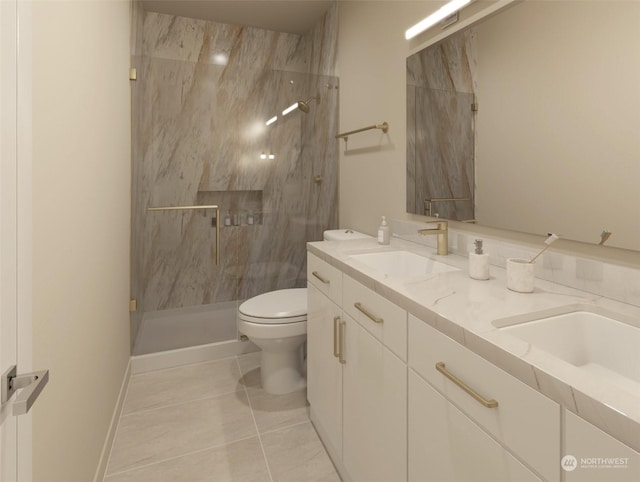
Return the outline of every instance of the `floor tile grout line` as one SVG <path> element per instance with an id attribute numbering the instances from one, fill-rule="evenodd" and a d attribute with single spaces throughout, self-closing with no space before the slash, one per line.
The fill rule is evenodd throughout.
<path id="1" fill-rule="evenodd" d="M 157 465 L 161 463 L 193 455 L 199 453 L 224 447 L 229 445 L 248 440 L 253 438 L 257 438 L 257 435 L 251 435 L 233 441 L 215 445 L 210 446 L 189 452 L 183 454 L 177 455 L 146 464 L 140 465 L 116 472 L 114 472 L 105 477 L 105 478 L 123 474 L 129 472 L 152 466 Z"/>
<path id="2" fill-rule="evenodd" d="M 205 400 L 210 399 L 218 398 L 241 392 L 245 389 L 243 388 L 221 393 L 213 395 L 209 395 L 197 398 L 191 399 L 187 399 L 155 407 L 139 410 L 121 415 L 121 419 L 131 416 L 163 409 L 171 407 L 175 407 L 182 404 L 196 402 Z"/>
<path id="3" fill-rule="evenodd" d="M 260 435 L 270 435 L 277 432 L 293 428 L 307 423 L 311 423 L 309 418 L 307 420 L 299 422 L 294 423 L 289 425 L 283 426 L 273 429 L 268 430 L 260 433 Z"/>
<path id="4" fill-rule="evenodd" d="M 270 481 L 273 482 L 273 478 L 266 453 L 262 440 L 262 439 L 255 416 L 250 398 L 245 384 L 243 386 L 245 393 L 255 427 L 259 443 L 262 451 Z M 238 356 L 236 356 L 236 362 L 240 371 L 242 377 L 243 377 Z"/>
<path id="5" fill-rule="evenodd" d="M 199 365 L 209 364 L 213 364 L 218 362 L 229 361 L 236 358 L 234 354 L 233 356 L 211 360 L 195 362 L 182 365 L 174 366 L 167 367 L 134 374 L 131 375 L 131 379 L 136 378 L 169 371 L 175 370 L 179 370 L 183 368 L 191 367 Z"/>

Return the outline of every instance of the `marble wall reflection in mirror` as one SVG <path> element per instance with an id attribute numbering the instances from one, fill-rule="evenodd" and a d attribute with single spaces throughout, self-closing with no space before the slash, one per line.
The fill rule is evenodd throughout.
<path id="1" fill-rule="evenodd" d="M 524 1 L 407 58 L 407 212 L 434 215 L 515 231 L 538 234 L 554 232 L 573 240 L 599 244 L 603 229 L 613 232 L 605 245 L 640 251 L 640 1 Z"/>

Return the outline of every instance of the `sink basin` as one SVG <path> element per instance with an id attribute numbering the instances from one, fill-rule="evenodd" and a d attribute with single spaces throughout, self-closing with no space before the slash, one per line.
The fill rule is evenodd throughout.
<path id="1" fill-rule="evenodd" d="M 395 277 L 422 278 L 429 277 L 441 273 L 455 271 L 459 269 L 423 256 L 418 255 L 408 251 L 386 251 L 374 253 L 358 254 L 349 257 L 353 260 L 388 276 Z"/>
<path id="2" fill-rule="evenodd" d="M 520 321 L 510 326 L 504 326 L 509 320 L 502 320 L 494 323 L 502 331 L 518 338 L 541 350 L 605 381 L 636 394 L 640 394 L 640 328 L 620 320 L 624 317 L 619 317 L 614 314 L 604 314 L 585 308 L 572 310 L 565 313 L 524 322 Z"/>

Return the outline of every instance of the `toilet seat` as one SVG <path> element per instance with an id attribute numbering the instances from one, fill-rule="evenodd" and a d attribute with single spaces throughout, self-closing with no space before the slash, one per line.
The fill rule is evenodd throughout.
<path id="1" fill-rule="evenodd" d="M 239 313 L 239 318 L 244 321 L 253 323 L 258 324 L 265 324 L 274 325 L 298 323 L 307 321 L 307 315 L 297 317 L 281 318 L 268 318 L 254 317 Z"/>
<path id="2" fill-rule="evenodd" d="M 307 318 L 307 288 L 294 288 L 274 291 L 262 294 L 245 301 L 239 306 L 238 315 L 240 319 L 248 322 L 260 324 L 284 324 L 306 322 Z"/>

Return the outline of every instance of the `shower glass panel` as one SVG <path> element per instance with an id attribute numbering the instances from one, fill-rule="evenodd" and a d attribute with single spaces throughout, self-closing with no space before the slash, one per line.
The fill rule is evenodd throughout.
<path id="1" fill-rule="evenodd" d="M 236 309 L 243 300 L 271 290 L 306 286 L 306 242 L 322 239 L 323 230 L 337 227 L 337 95 L 338 78 L 274 69 L 240 69 L 236 66 L 153 57 L 139 58 L 138 78 L 133 91 L 133 171 L 132 290 L 139 309 L 133 316 L 133 355 L 139 355 L 237 339 Z M 219 205 L 220 215 L 216 218 L 214 210 L 148 211 L 149 207 Z M 288 106 L 317 95 L 320 101 L 310 101 L 308 114 L 297 109 L 283 117 L 282 112 Z M 220 229 L 220 265 L 215 264 L 216 229 Z M 278 120 L 267 126 L 266 121 L 276 116 Z"/>

